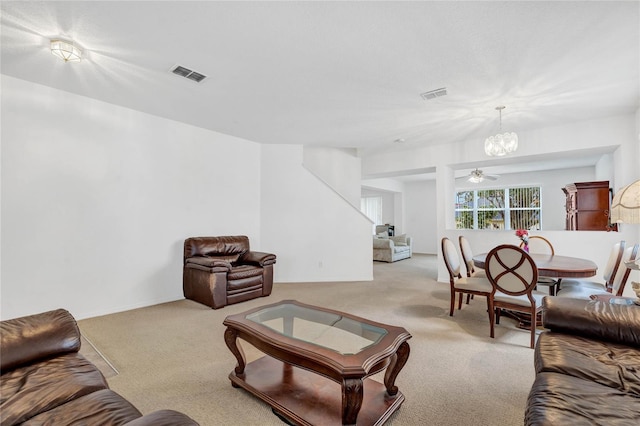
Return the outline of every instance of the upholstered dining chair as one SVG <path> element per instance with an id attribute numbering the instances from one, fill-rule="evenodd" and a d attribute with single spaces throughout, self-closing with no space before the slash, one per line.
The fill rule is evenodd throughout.
<path id="1" fill-rule="evenodd" d="M 542 300 L 545 294 L 534 290 L 537 284 L 538 272 L 536 265 L 530 255 L 515 245 L 500 245 L 491 250 L 487 256 L 485 266 L 488 279 L 492 286 L 492 292 L 489 298 L 490 312 L 490 336 L 494 338 L 495 324 L 499 324 L 501 309 L 529 314 L 531 335 L 530 347 L 534 349 L 535 341 L 535 333 L 537 321 L 537 314 L 542 311 Z"/>
<path id="2" fill-rule="evenodd" d="M 486 277 L 462 277 L 460 270 L 460 259 L 454 244 L 449 238 L 444 237 L 441 242 L 443 258 L 449 274 L 450 280 L 450 316 L 453 316 L 456 294 L 459 294 L 458 309 L 462 308 L 462 298 L 464 294 L 471 295 L 477 295 L 487 297 L 487 306 L 489 309 L 489 303 L 488 298 L 491 293 L 492 289 L 491 285 Z M 491 320 L 491 310 L 489 310 L 489 315 Z"/>
<path id="3" fill-rule="evenodd" d="M 588 298 L 593 293 L 602 292 L 606 292 L 607 288 L 612 288 L 618 269 L 622 263 L 622 259 L 625 252 L 626 245 L 626 241 L 623 240 L 614 244 L 611 249 L 607 262 L 603 271 L 603 281 L 597 281 L 581 279 L 563 279 L 561 285 L 562 291 L 558 292 L 558 295 L 563 297 Z"/>
<path id="4" fill-rule="evenodd" d="M 470 244 L 464 236 L 460 235 L 459 240 L 460 251 L 466 268 L 467 273 L 467 277 L 486 277 L 485 271 L 482 269 L 474 267 L 473 256 L 473 252 Z"/>
<path id="5" fill-rule="evenodd" d="M 554 255 L 555 253 L 554 247 L 550 241 L 544 237 L 540 236 L 530 236 L 528 241 L 528 245 L 529 253 L 536 253 Z M 554 296 L 556 291 L 556 287 L 560 281 L 549 277 L 542 277 L 538 276 L 538 284 L 549 287 L 549 293 Z M 521 242 L 519 247 L 524 248 L 524 242 Z"/>
<path id="6" fill-rule="evenodd" d="M 568 297 L 582 299 L 595 299 L 598 295 L 609 294 L 613 296 L 622 296 L 631 271 L 624 263 L 637 260 L 640 249 L 640 244 L 636 244 L 625 248 L 615 270 L 608 274 L 610 278 L 603 283 L 591 281 L 570 280 L 568 284 L 559 295 L 563 297 Z"/>

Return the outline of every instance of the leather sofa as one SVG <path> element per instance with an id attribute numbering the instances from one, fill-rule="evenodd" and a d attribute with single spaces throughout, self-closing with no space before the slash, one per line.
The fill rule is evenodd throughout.
<path id="1" fill-rule="evenodd" d="M 131 403 L 110 389 L 101 371 L 79 353 L 81 342 L 79 329 L 73 316 L 63 308 L 51 311 L 0 322 L 1 339 L 0 356 L 1 369 L 0 382 L 0 422 L 1 426 L 22 425 L 67 425 L 188 426 L 198 425 L 191 418 L 179 412 L 171 410 L 159 410 L 143 416 Z"/>
<path id="2" fill-rule="evenodd" d="M 640 425 L 640 306 L 612 304 L 608 301 L 592 301 L 546 296 L 543 302 L 542 318 L 545 329 L 539 336 L 534 353 L 536 377 L 529 394 L 525 415 L 525 425 Z"/>
<path id="3" fill-rule="evenodd" d="M 185 297 L 206 305 L 214 309 L 260 297 L 270 296 L 273 285 L 273 266 L 276 262 L 276 254 L 251 251 L 248 236 L 219 236 L 217 237 L 194 237 L 186 239 L 184 243 L 183 270 L 183 292 Z"/>
<path id="4" fill-rule="evenodd" d="M 412 238 L 404 235 L 384 237 L 378 235 L 373 237 L 373 261 L 392 262 L 412 257 Z"/>

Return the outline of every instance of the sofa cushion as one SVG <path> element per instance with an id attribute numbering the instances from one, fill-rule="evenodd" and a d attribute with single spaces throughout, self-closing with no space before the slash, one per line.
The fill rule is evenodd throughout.
<path id="1" fill-rule="evenodd" d="M 100 371 L 90 362 L 80 354 L 74 352 L 15 369 L 0 375 L 0 410 L 2 418 L 2 425 L 10 425 L 22 422 L 43 412 L 54 408 L 84 395 L 100 390 L 108 388 L 108 384 Z"/>
<path id="2" fill-rule="evenodd" d="M 398 245 L 394 246 L 394 253 L 403 253 L 408 252 L 410 251 L 410 247 L 406 245 Z"/>
<path id="3" fill-rule="evenodd" d="M 604 386 L 595 382 L 568 375 L 546 372 L 538 373 L 528 396 L 527 407 L 525 413 L 525 425 L 592 425 L 601 424 L 623 426 L 635 426 L 639 424 L 638 413 L 638 398 L 625 392 Z"/>
<path id="4" fill-rule="evenodd" d="M 535 351 L 535 367 L 536 373 L 545 372 L 553 372 L 563 374 L 590 381 L 634 395 L 640 399 L 640 349 L 621 344 L 595 340 L 580 336 L 549 332 L 543 332 L 539 337 Z"/>
<path id="5" fill-rule="evenodd" d="M 142 416 L 142 414 L 130 403 L 118 394 L 110 389 L 104 389 L 83 396 L 68 402 L 65 404 L 42 413 L 23 423 L 23 426 L 38 425 L 107 425 L 114 426 L 123 425 Z"/>

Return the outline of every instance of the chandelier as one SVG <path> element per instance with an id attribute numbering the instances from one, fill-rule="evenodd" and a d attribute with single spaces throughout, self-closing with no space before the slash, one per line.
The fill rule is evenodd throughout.
<path id="1" fill-rule="evenodd" d="M 518 138 L 516 133 L 512 132 L 508 132 L 502 133 L 502 119 L 501 114 L 505 106 L 499 106 L 494 109 L 499 111 L 500 122 L 499 133 L 498 135 L 488 137 L 485 141 L 485 153 L 489 156 L 503 156 L 516 151 L 518 147 Z"/>
<path id="2" fill-rule="evenodd" d="M 82 55 L 82 50 L 76 46 L 73 42 L 64 41 L 64 40 L 57 39 L 55 40 L 51 40 L 50 45 L 51 50 L 52 54 L 60 58 L 65 62 L 80 62 Z"/>

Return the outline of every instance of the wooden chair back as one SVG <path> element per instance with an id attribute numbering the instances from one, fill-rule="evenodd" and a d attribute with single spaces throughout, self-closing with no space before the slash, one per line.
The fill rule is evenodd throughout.
<path id="1" fill-rule="evenodd" d="M 528 294 L 532 301 L 531 293 L 537 285 L 538 271 L 534 261 L 529 255 L 518 247 L 513 245 L 501 245 L 491 250 L 487 256 L 485 264 L 487 276 L 494 287 L 494 292 L 499 291 L 507 295 L 518 296 Z"/>
<path id="2" fill-rule="evenodd" d="M 636 245 L 626 248 L 625 250 L 616 272 L 611 282 L 611 286 L 606 289 L 616 296 L 622 296 L 625 287 L 631 271 L 624 263 L 636 260 L 640 249 L 640 244 L 634 244 Z"/>
<path id="3" fill-rule="evenodd" d="M 603 276 L 605 283 L 606 288 L 612 288 L 615 280 L 615 276 L 617 272 L 622 261 L 626 246 L 626 241 L 622 240 L 614 245 L 611 250 L 610 255 L 603 271 Z"/>
<path id="4" fill-rule="evenodd" d="M 549 254 L 554 255 L 555 253 L 554 248 L 550 241 L 544 237 L 540 236 L 530 236 L 528 243 L 529 248 L 529 252 L 534 253 Z M 521 242 L 520 245 L 521 249 L 524 245 L 524 242 Z"/>

